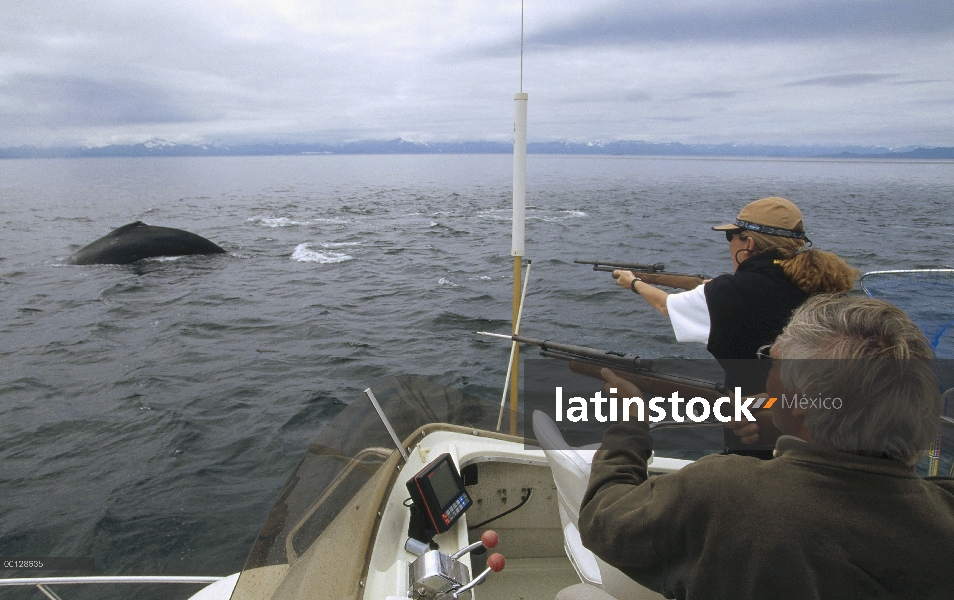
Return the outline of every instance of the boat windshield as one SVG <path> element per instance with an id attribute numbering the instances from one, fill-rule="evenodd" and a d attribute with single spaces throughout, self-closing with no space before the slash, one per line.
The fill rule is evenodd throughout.
<path id="1" fill-rule="evenodd" d="M 309 448 L 282 490 L 255 542 L 232 595 L 232 599 L 271 598 L 360 598 L 364 572 L 376 531 L 378 512 L 391 487 L 398 468 L 403 461 L 390 435 L 366 394 L 362 394 L 328 424 Z M 372 392 L 392 425 L 397 438 L 410 445 L 417 430 L 423 425 L 437 423 L 491 431 L 496 425 L 497 411 L 492 404 L 415 376 L 391 377 L 371 387 Z"/>

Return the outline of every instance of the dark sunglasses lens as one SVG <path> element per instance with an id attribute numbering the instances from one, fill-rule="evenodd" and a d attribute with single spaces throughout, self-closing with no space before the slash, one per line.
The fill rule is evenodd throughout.
<path id="1" fill-rule="evenodd" d="M 734 232 L 730 231 L 726 231 L 725 234 L 727 242 L 731 242 L 733 238 Z"/>

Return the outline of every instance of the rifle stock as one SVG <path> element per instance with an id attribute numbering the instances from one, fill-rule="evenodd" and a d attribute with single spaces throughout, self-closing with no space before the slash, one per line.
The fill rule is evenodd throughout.
<path id="1" fill-rule="evenodd" d="M 658 285 L 686 290 L 692 290 L 704 283 L 705 279 L 702 275 L 674 274 L 661 273 L 663 274 L 643 273 L 634 270 L 633 272 L 638 278 L 647 283 L 654 285 Z"/>

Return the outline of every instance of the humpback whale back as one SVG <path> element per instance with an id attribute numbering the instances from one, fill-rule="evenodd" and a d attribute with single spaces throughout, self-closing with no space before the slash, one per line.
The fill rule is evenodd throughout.
<path id="1" fill-rule="evenodd" d="M 149 226 L 139 220 L 118 228 L 76 252 L 68 261 L 72 264 L 80 265 L 103 264 L 129 264 L 148 257 L 225 253 L 223 249 L 214 243 L 198 235 L 182 230 L 172 228 Z"/>

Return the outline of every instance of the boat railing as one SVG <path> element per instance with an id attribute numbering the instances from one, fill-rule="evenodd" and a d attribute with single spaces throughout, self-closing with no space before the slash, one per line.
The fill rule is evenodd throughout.
<path id="1" fill-rule="evenodd" d="M 62 600 L 57 594 L 47 587 L 51 585 L 98 584 L 210 584 L 223 579 L 223 577 L 211 576 L 76 576 L 72 577 L 6 578 L 0 578 L 0 587 L 13 586 L 30 586 L 38 588 L 49 600 Z"/>

